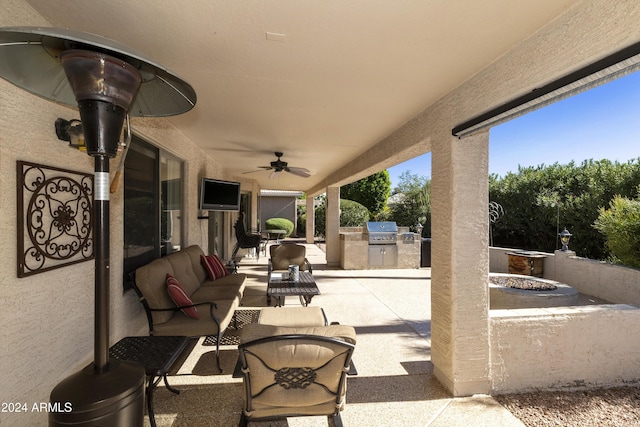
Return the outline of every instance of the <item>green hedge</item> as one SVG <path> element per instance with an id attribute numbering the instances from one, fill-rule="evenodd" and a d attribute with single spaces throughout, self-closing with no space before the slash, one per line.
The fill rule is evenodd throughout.
<path id="1" fill-rule="evenodd" d="M 284 218 L 271 218 L 265 221 L 265 225 L 267 230 L 286 230 L 285 238 L 291 235 L 294 229 L 294 224 L 291 220 Z"/>
<path id="2" fill-rule="evenodd" d="M 606 243 L 605 235 L 592 227 L 600 213 L 600 208 L 609 206 L 612 199 L 617 195 L 632 200 L 637 199 L 640 182 L 640 158 L 626 163 L 613 162 L 608 160 L 587 160 L 578 165 L 572 162 L 566 165 L 555 164 L 550 166 L 520 167 L 517 173 L 509 173 L 503 177 L 492 175 L 489 179 L 489 200 L 502 206 L 505 215 L 492 224 L 494 246 L 552 252 L 560 247 L 557 233 L 565 227 L 573 234 L 568 248 L 579 256 L 599 260 L 607 260 L 611 255 L 611 244 Z"/>

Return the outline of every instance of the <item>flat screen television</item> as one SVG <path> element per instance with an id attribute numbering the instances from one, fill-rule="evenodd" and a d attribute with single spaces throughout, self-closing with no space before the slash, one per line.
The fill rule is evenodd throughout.
<path id="1" fill-rule="evenodd" d="M 209 178 L 203 178 L 201 183 L 200 192 L 200 200 L 199 209 L 205 211 L 240 211 L 240 183 L 213 179 Z"/>

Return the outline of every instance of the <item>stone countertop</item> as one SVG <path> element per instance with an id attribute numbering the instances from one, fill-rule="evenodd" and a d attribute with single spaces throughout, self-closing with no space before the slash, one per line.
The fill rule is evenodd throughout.
<path id="1" fill-rule="evenodd" d="M 340 232 L 340 239 L 342 240 L 357 241 L 368 241 L 368 237 L 364 234 L 361 232 Z"/>

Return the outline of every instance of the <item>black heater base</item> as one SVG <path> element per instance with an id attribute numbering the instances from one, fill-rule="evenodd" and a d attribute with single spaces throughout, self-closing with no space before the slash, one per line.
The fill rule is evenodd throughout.
<path id="1" fill-rule="evenodd" d="M 49 413 L 49 427 L 61 426 L 114 427 L 118 426 L 142 427 L 144 416 L 145 371 L 141 364 L 113 359 L 109 359 L 108 369 L 101 373 L 97 373 L 93 363 L 59 383 L 52 391 L 50 397 L 50 407 L 54 410 Z"/>

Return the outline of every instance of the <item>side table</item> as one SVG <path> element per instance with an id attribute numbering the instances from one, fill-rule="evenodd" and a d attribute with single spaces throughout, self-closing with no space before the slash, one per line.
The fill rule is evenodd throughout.
<path id="1" fill-rule="evenodd" d="M 151 426 L 156 427 L 153 406 L 153 391 L 162 378 L 168 390 L 178 395 L 180 391 L 170 386 L 167 381 L 167 372 L 172 365 L 186 347 L 188 342 L 188 338 L 183 336 L 136 336 L 134 337 L 126 337 L 122 339 L 110 348 L 109 352 L 109 356 L 115 359 L 131 361 L 137 362 L 144 366 L 148 381 L 146 389 L 148 413 Z"/>

